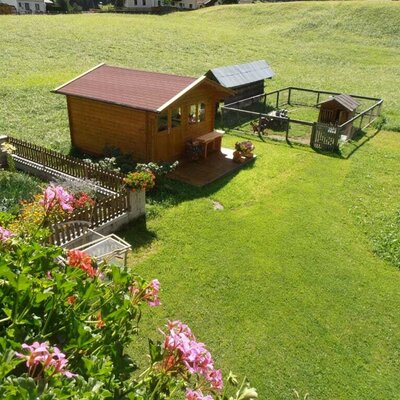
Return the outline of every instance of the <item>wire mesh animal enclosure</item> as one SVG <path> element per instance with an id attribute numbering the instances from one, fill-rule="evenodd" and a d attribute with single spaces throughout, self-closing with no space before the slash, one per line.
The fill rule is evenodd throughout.
<path id="1" fill-rule="evenodd" d="M 356 133 L 370 125 L 380 114 L 383 101 L 382 99 L 356 95 L 345 95 L 335 92 L 294 87 L 287 87 L 224 105 L 221 109 L 221 125 L 226 129 L 237 131 L 247 134 L 256 134 L 263 138 L 267 137 L 273 139 L 291 141 L 314 146 L 314 142 L 319 137 L 322 141 L 324 150 L 336 150 L 340 140 L 346 141 L 353 138 Z M 358 112 L 355 108 L 352 112 L 344 115 L 338 113 L 336 119 L 328 123 L 320 120 L 320 105 L 331 101 L 335 96 L 351 98 L 357 106 Z M 324 141 L 324 134 L 330 137 Z"/>

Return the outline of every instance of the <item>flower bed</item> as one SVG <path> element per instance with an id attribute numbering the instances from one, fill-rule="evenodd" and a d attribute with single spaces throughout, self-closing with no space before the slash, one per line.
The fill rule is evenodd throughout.
<path id="1" fill-rule="evenodd" d="M 257 398 L 256 392 L 245 383 L 238 389 L 228 389 L 238 384 L 232 373 L 224 380 L 211 355 L 204 344 L 198 341 L 188 326 L 179 321 L 169 321 L 161 333 L 159 343 L 149 342 L 149 364 L 147 369 L 140 374 L 134 374 L 136 361 L 124 351 L 137 336 L 139 323 L 147 307 L 160 306 L 160 282 L 156 279 L 147 282 L 127 268 L 104 263 L 99 265 L 87 254 L 78 250 L 65 251 L 58 247 L 44 245 L 46 238 L 45 230 L 40 236 L 34 229 L 23 231 L 12 231 L 11 224 L 0 229 L 0 394 L 1 398 L 92 399 L 120 399 L 149 400 L 179 398 L 189 400 L 241 400 Z M 60 187 L 49 187 L 34 206 L 44 211 L 36 215 L 38 226 L 44 226 L 54 213 L 69 212 L 73 205 L 73 196 Z M 62 254 L 66 262 L 58 262 Z"/>

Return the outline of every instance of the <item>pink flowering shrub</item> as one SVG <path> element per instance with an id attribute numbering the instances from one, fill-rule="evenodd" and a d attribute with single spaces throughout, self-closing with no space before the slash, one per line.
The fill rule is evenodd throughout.
<path id="1" fill-rule="evenodd" d="M 164 367 L 166 371 L 175 370 L 179 371 L 185 369 L 192 375 L 196 374 L 203 379 L 201 386 L 213 391 L 220 391 L 223 387 L 222 372 L 214 368 L 214 362 L 210 353 L 206 348 L 204 343 L 198 342 L 188 326 L 179 321 L 169 321 L 167 325 L 167 332 L 165 333 L 164 347 L 165 351 L 164 356 Z"/>
<path id="2" fill-rule="evenodd" d="M 27 354 L 16 352 L 15 355 L 19 358 L 26 360 L 26 366 L 28 367 L 30 376 L 37 378 L 41 375 L 51 377 L 56 374 L 61 374 L 69 378 L 71 378 L 78 375 L 72 373 L 64 368 L 68 363 L 66 356 L 55 346 L 51 349 L 47 343 L 34 342 L 30 345 L 24 343 L 21 347 Z"/>
<path id="3" fill-rule="evenodd" d="M 43 194 L 43 198 L 40 202 L 48 213 L 59 207 L 64 211 L 68 212 L 72 212 L 73 210 L 74 196 L 64 190 L 62 186 L 49 185 L 45 190 Z"/>
<path id="4" fill-rule="evenodd" d="M 11 238 L 11 237 L 15 235 L 10 231 L 0 226 L 0 241 L 2 241 L 4 242 Z"/>

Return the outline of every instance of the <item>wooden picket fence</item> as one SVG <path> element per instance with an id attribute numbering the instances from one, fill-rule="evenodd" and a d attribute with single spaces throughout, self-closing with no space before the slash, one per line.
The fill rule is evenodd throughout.
<path id="1" fill-rule="evenodd" d="M 18 139 L 12 137 L 8 137 L 8 142 L 12 144 L 16 149 L 13 154 L 17 156 L 64 174 L 69 175 L 81 179 L 89 179 L 94 181 L 100 186 L 104 188 L 118 193 L 122 189 L 124 175 L 120 173 L 108 171 L 94 164 L 90 164 L 71 156 L 64 155 L 58 152 Z"/>
<path id="2" fill-rule="evenodd" d="M 130 207 L 129 200 L 129 194 L 125 190 L 117 194 L 109 196 L 101 200 L 97 201 L 93 207 L 78 210 L 66 215 L 55 224 L 52 227 L 52 234 L 49 240 L 51 244 L 60 245 L 64 244 L 85 234 L 87 230 L 99 227 L 106 223 L 111 221 L 129 211 Z"/>

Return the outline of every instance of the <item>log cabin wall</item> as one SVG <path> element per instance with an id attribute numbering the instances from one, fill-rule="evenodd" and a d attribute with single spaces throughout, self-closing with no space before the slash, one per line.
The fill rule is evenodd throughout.
<path id="1" fill-rule="evenodd" d="M 81 150 L 89 154 L 95 155 L 99 155 L 103 154 L 105 146 L 112 146 L 120 149 L 123 153 L 132 154 L 135 160 L 142 161 L 147 161 L 148 155 L 152 152 L 148 148 L 146 132 L 148 128 L 147 112 L 131 108 L 111 104 L 93 100 L 71 96 L 67 96 L 67 101 L 72 144 Z"/>
<path id="2" fill-rule="evenodd" d="M 260 95 L 264 93 L 264 80 L 258 81 L 235 87 L 231 88 L 235 91 L 235 95 L 229 97 L 224 100 L 225 105 L 236 102 L 240 100 L 247 99 L 254 96 Z"/>
<path id="3" fill-rule="evenodd" d="M 157 161 L 173 161 L 181 158 L 184 153 L 186 141 L 210 132 L 214 130 L 216 104 L 219 99 L 217 99 L 218 94 L 215 89 L 206 84 L 202 84 L 194 88 L 187 93 L 165 110 L 168 115 L 168 122 L 169 128 L 158 132 L 158 120 L 159 116 L 150 117 L 155 118 L 152 124 L 153 128 L 152 132 L 154 147 L 152 158 Z M 199 108 L 202 103 L 205 105 L 204 120 L 197 122 L 189 122 L 189 116 L 193 110 L 191 110 L 192 106 Z M 179 108 L 181 112 L 181 123 L 179 127 L 172 127 L 172 118 L 173 112 Z"/>
<path id="4" fill-rule="evenodd" d="M 318 122 L 329 123 L 336 123 L 340 125 L 348 120 L 354 116 L 356 112 L 351 112 L 341 105 L 334 101 L 323 103 L 320 107 Z"/>

